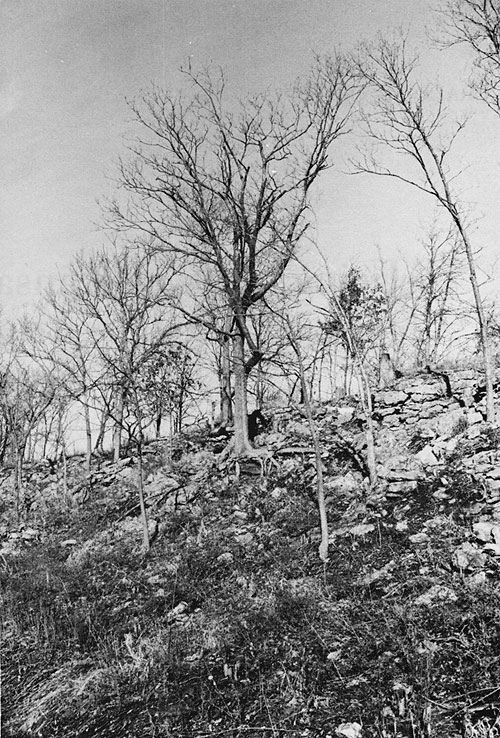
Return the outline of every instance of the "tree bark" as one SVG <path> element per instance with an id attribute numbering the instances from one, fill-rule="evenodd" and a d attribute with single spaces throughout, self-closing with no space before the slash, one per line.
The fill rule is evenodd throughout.
<path id="1" fill-rule="evenodd" d="M 92 446 L 92 434 L 90 418 L 90 412 L 89 407 L 85 402 L 84 407 L 85 426 L 86 436 L 86 454 L 85 463 L 86 471 L 90 472 L 91 468 Z"/>
<path id="2" fill-rule="evenodd" d="M 374 440 L 373 411 L 371 395 L 371 389 L 366 372 L 359 358 L 357 361 L 358 369 L 359 387 L 362 405 L 365 414 L 366 424 L 365 436 L 367 444 L 367 464 L 370 482 L 372 486 L 376 484 L 378 478 L 376 465 L 376 461 Z"/>
<path id="3" fill-rule="evenodd" d="M 138 423 L 137 441 L 138 477 L 138 491 L 141 519 L 143 531 L 143 550 L 146 554 L 150 549 L 150 540 L 148 522 L 148 517 L 145 503 L 144 488 L 143 453 L 143 447 L 144 441 L 142 412 L 136 389 L 134 389 L 134 399 L 137 423 Z"/>
<path id="4" fill-rule="evenodd" d="M 232 398 L 231 375 L 231 341 L 228 335 L 224 335 L 221 342 L 221 355 L 220 378 L 220 422 L 224 428 L 233 423 L 233 407 Z M 230 323 L 226 320 L 225 328 L 230 331 Z"/>
<path id="5" fill-rule="evenodd" d="M 247 375 L 245 367 L 244 352 L 244 339 L 240 332 L 237 332 L 233 338 L 233 364 L 234 386 L 234 451 L 237 456 L 251 453 L 253 450 L 248 437 L 248 420 L 247 397 Z"/>
<path id="6" fill-rule="evenodd" d="M 472 247 L 467 233 L 462 224 L 460 217 L 451 212 L 452 217 L 459 232 L 465 249 L 469 270 L 469 277 L 472 288 L 478 319 L 481 346 L 483 355 L 486 391 L 486 414 L 488 422 L 495 422 L 494 389 L 494 373 L 492 353 L 487 321 L 480 292 L 475 262 Z"/>
<path id="7" fill-rule="evenodd" d="M 9 435 L 7 429 L 5 428 L 2 435 L 0 443 L 0 466 L 4 465 L 7 448 L 9 439 Z"/>
<path id="8" fill-rule="evenodd" d="M 113 442 L 113 459 L 115 463 L 119 461 L 120 457 L 122 429 L 124 408 L 123 390 L 120 386 L 117 391 L 116 402 L 116 416 L 114 419 Z"/>
<path id="9" fill-rule="evenodd" d="M 161 426 L 163 418 L 162 412 L 162 408 L 159 408 L 156 413 L 155 426 L 155 436 L 156 440 L 159 440 L 161 436 Z"/>
<path id="10" fill-rule="evenodd" d="M 15 492 L 16 523 L 19 528 L 21 521 L 21 508 L 23 492 L 22 474 L 23 470 L 23 457 L 25 449 L 24 447 L 20 447 L 16 439 L 14 448 L 15 460 L 15 474 L 14 476 Z"/>
<path id="11" fill-rule="evenodd" d="M 104 453 L 104 440 L 106 429 L 106 424 L 109 417 L 109 412 L 107 407 L 104 407 L 101 414 L 101 417 L 99 426 L 99 430 L 94 449 L 98 453 Z"/>
<path id="12" fill-rule="evenodd" d="M 68 492 L 67 465 L 67 459 L 66 444 L 63 439 L 62 446 L 62 450 L 63 472 L 63 491 L 66 501 L 69 497 Z"/>

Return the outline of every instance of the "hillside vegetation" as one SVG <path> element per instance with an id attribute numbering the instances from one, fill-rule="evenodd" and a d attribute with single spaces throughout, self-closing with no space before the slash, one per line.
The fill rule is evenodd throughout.
<path id="1" fill-rule="evenodd" d="M 378 395 L 377 457 L 380 482 L 370 488 L 364 466 L 364 430 L 354 401 L 316 406 L 315 419 L 321 441 L 330 531 L 329 561 L 320 562 L 314 459 L 307 423 L 298 410 L 281 410 L 272 427 L 256 441 L 270 451 L 264 462 L 221 460 L 221 443 L 197 427 L 176 438 L 172 450 L 166 442 L 153 442 L 145 447 L 144 464 L 152 549 L 142 554 L 135 457 L 130 456 L 115 463 L 103 458 L 88 475 L 80 458 L 68 460 L 66 495 L 60 467 L 51 471 L 41 464 L 25 469 L 26 519 L 15 526 L 11 474 L 3 472 L 1 534 L 3 736 L 52 738 L 181 736 L 185 738 L 366 737 L 426 736 L 484 738 L 495 735 L 500 692 L 500 434 L 482 421 L 480 392 L 469 402 L 462 401 L 472 380 L 459 379 L 460 397 L 450 396 L 440 377 L 416 377 Z"/>

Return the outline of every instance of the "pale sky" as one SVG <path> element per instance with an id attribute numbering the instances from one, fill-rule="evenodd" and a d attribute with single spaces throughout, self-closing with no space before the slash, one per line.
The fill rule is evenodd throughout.
<path id="1" fill-rule="evenodd" d="M 8 314 L 19 314 L 23 305 L 32 302 L 48 279 L 64 271 L 76 251 L 99 246 L 105 239 L 98 227 L 100 212 L 96 200 L 113 193 L 112 179 L 118 155 L 125 152 L 126 139 L 134 130 L 125 98 L 133 99 L 153 82 L 173 89 L 183 82 L 177 70 L 191 58 L 194 65 L 221 64 L 232 87 L 240 94 L 285 84 L 307 71 L 314 53 L 332 52 L 338 46 L 346 48 L 402 23 L 422 50 L 425 70 L 432 78 L 439 77 L 450 91 L 452 106 L 478 111 L 458 150 L 458 163 L 470 165 L 460 184 L 474 212 L 481 216 L 474 236 L 478 245 L 485 245 L 485 265 L 494 257 L 500 222 L 497 212 L 500 195 L 500 121 L 463 95 L 469 62 L 465 50 L 441 51 L 429 48 L 424 29 L 433 23 L 430 0 L 192 0 L 0 0 L 0 265 L 0 303 Z M 351 259 L 373 261 L 378 246 L 384 255 L 414 254 L 425 223 L 431 215 L 431 204 L 413 196 L 400 183 L 344 174 L 347 143 L 332 152 L 333 169 L 324 180 L 315 203 L 318 239 L 332 262 L 344 268 Z"/>

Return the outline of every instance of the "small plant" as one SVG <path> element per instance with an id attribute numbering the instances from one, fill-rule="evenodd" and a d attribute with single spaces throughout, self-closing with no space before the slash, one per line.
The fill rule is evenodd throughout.
<path id="1" fill-rule="evenodd" d="M 408 452 L 415 454 L 422 450 L 429 442 L 429 438 L 418 433 L 417 432 L 410 440 L 408 444 Z"/>
<path id="2" fill-rule="evenodd" d="M 469 426 L 468 422 L 467 417 L 463 416 L 457 420 L 452 429 L 451 434 L 452 437 L 459 435 L 466 432 Z"/>
<path id="3" fill-rule="evenodd" d="M 497 427 L 487 426 L 483 431 L 481 435 L 485 440 L 489 448 L 497 449 L 500 445 L 500 428 Z"/>

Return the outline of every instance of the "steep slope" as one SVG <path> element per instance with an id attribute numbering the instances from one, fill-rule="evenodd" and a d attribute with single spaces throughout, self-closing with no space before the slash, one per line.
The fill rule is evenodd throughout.
<path id="1" fill-rule="evenodd" d="M 104 464 L 88 478 L 75 458 L 68 469 L 68 495 L 62 496 L 62 475 L 33 468 L 28 485 L 32 499 L 26 525 L 15 529 L 10 519 L 10 479 L 4 474 L 3 544 L 0 554 L 2 592 L 3 734 L 7 736 L 117 736 L 324 736 L 351 738 L 378 736 L 492 737 L 500 698 L 500 468 L 499 433 L 482 423 L 478 378 L 455 381 L 451 397 L 443 378 L 424 376 L 405 381 L 376 395 L 380 484 L 370 490 L 364 471 L 363 421 L 354 402 L 318 407 L 316 416 L 322 444 L 331 542 L 329 562 L 323 567 L 317 556 L 319 536 L 314 487 L 315 473 L 307 425 L 298 411 L 280 411 L 274 430 L 258 440 L 274 452 L 262 475 L 260 466 L 222 462 L 206 432 L 194 431 L 176 442 L 171 464 L 166 444 L 150 444 L 146 461 L 148 500 L 153 547 L 147 558 L 141 553 L 134 458 Z"/>

